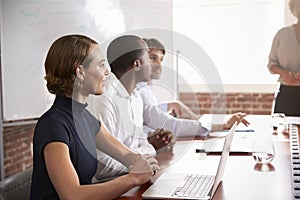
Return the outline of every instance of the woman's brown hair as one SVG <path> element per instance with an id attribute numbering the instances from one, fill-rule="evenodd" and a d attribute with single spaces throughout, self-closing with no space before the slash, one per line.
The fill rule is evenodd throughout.
<path id="1" fill-rule="evenodd" d="M 74 85 L 76 77 L 75 71 L 77 67 L 81 65 L 87 69 L 89 63 L 88 56 L 92 49 L 93 45 L 97 45 L 98 43 L 92 39 L 83 35 L 67 35 L 59 38 L 52 44 L 48 52 L 45 62 L 45 70 L 46 74 L 45 79 L 47 82 L 47 87 L 50 93 L 57 95 L 64 96 L 68 96 L 72 95 L 73 90 L 79 87 Z"/>

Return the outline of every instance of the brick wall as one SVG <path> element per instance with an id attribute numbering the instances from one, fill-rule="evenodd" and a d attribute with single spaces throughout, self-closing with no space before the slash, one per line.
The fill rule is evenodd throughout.
<path id="1" fill-rule="evenodd" d="M 274 93 L 228 93 L 224 94 L 216 93 L 180 93 L 180 101 L 181 101 L 190 108 L 197 114 L 206 114 L 215 113 L 213 114 L 222 113 L 231 114 L 237 112 L 245 112 L 248 114 L 270 114 L 272 110 L 272 106 L 274 97 Z"/>
<path id="2" fill-rule="evenodd" d="M 228 93 L 225 95 L 214 93 L 210 94 L 206 93 L 197 93 L 193 94 L 189 93 L 180 93 L 180 100 L 189 107 L 197 114 L 224 113 L 230 114 L 241 111 L 245 112 L 248 114 L 270 114 L 271 112 L 274 94 L 272 93 Z M 3 131 L 4 155 L 4 165 L 5 177 L 6 177 L 32 166 L 32 155 L 31 148 L 34 128 L 35 124 L 28 125 L 9 127 L 5 127 Z M 219 109 L 223 107 L 225 109 Z"/>
<path id="3" fill-rule="evenodd" d="M 4 127 L 3 132 L 3 138 L 4 160 L 4 176 L 7 177 L 11 175 L 24 170 L 32 166 L 32 141 L 34 128 L 35 124 L 30 124 L 32 125 L 12 126 L 8 127 Z"/>

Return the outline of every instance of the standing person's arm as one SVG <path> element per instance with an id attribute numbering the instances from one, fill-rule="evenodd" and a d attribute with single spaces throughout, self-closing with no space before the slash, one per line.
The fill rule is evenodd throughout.
<path id="1" fill-rule="evenodd" d="M 278 33 L 274 36 L 271 48 L 269 55 L 269 59 L 268 68 L 270 72 L 270 73 L 275 74 L 279 74 L 277 70 L 280 68 L 281 68 L 279 64 L 278 55 L 278 48 L 280 44 L 279 36 L 279 32 L 276 32 Z"/>
<path id="2" fill-rule="evenodd" d="M 279 74 L 285 81 L 287 85 L 298 85 L 298 84 L 300 80 L 299 77 L 300 79 L 300 74 L 298 73 L 293 72 L 283 68 L 278 65 L 271 65 L 270 70 L 271 70 L 273 74 Z"/>
<path id="3" fill-rule="evenodd" d="M 52 183 L 60 198 L 61 199 L 106 199 L 114 199 L 134 187 L 142 184 L 149 180 L 153 172 L 152 171 L 158 169 L 157 161 L 149 156 L 145 157 L 137 156 L 136 159 L 131 168 L 131 172 L 127 175 L 117 178 L 111 181 L 100 184 L 80 185 L 79 179 L 70 159 L 68 145 L 62 142 L 51 142 L 46 145 L 43 152 L 44 152 L 45 161 L 48 173 Z"/>

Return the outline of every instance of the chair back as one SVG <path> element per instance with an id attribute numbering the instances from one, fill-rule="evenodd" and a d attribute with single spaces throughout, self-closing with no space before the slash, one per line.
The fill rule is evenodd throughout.
<path id="1" fill-rule="evenodd" d="M 30 198 L 31 183 L 32 171 L 32 167 L 20 172 L 15 174 L 4 179 L 5 180 L 0 181 L 0 199 L 3 200 L 29 200 Z"/>

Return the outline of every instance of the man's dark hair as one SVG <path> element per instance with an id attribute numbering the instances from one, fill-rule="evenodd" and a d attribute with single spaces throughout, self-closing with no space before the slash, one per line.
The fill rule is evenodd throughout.
<path id="1" fill-rule="evenodd" d="M 165 55 L 165 48 L 162 43 L 157 40 L 158 39 L 152 38 L 147 39 L 149 38 L 143 38 L 143 39 L 147 44 L 151 52 L 152 49 L 156 49 L 161 50 L 164 55 Z"/>
<path id="2" fill-rule="evenodd" d="M 140 37 L 133 35 L 125 35 L 117 38 L 112 41 L 109 45 L 107 51 L 107 58 L 111 68 L 111 71 L 115 73 L 118 72 L 124 72 L 128 71 L 136 60 L 140 59 L 140 58 L 148 49 L 147 44 Z"/>

